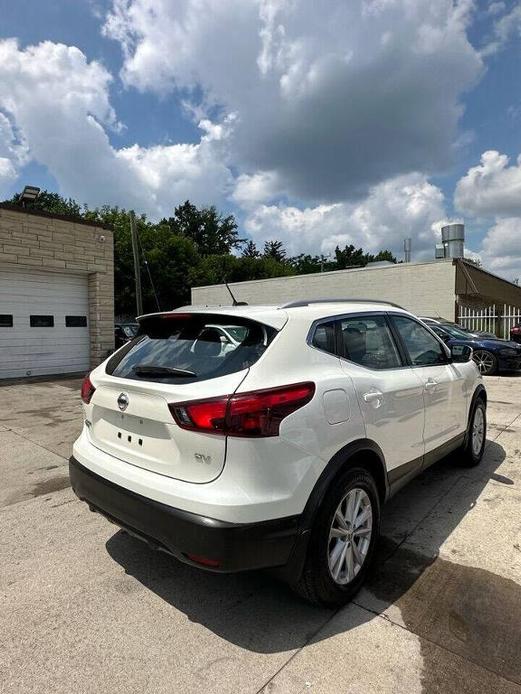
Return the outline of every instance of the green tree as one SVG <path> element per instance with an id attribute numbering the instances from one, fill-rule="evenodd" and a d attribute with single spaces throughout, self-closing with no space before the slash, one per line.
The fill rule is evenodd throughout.
<path id="1" fill-rule="evenodd" d="M 211 255 L 220 255 L 229 253 L 243 243 L 238 234 L 236 221 L 233 215 L 223 216 L 219 214 L 214 206 L 199 209 L 188 200 L 181 205 L 175 208 L 173 217 L 163 220 L 159 223 L 168 225 L 173 233 L 190 239 L 195 243 L 200 254 L 204 256 Z"/>
<path id="2" fill-rule="evenodd" d="M 43 211 L 48 213 L 64 215 L 81 218 L 87 206 L 82 206 L 74 200 L 70 198 L 67 199 L 56 193 L 45 190 L 40 192 L 34 202 L 28 203 L 27 209 L 37 211 Z M 15 193 L 10 200 L 3 201 L 10 204 L 21 205 L 20 199 L 20 193 Z"/>
<path id="3" fill-rule="evenodd" d="M 362 266 L 366 264 L 366 258 L 362 248 L 356 249 L 354 244 L 344 246 L 346 247 L 342 250 L 337 246 L 335 249 L 335 254 L 337 269 L 344 269 L 353 266 Z"/>
<path id="4" fill-rule="evenodd" d="M 247 257 L 254 258 L 259 258 L 261 254 L 258 250 L 253 240 L 248 240 L 243 248 L 241 253 L 242 257 L 249 258 Z"/>
<path id="5" fill-rule="evenodd" d="M 386 260 L 395 263 L 397 262 L 396 257 L 388 250 L 381 250 L 375 255 L 365 253 L 362 248 L 356 248 L 351 244 L 344 246 L 346 247 L 342 250 L 337 246 L 335 250 L 337 269 L 343 269 L 354 266 L 362 267 L 371 262 L 385 261 Z"/>
<path id="6" fill-rule="evenodd" d="M 263 255 L 266 258 L 271 258 L 279 262 L 284 262 L 286 256 L 286 252 L 282 242 L 278 240 L 270 240 L 265 242 L 264 246 Z"/>
<path id="7" fill-rule="evenodd" d="M 295 271 L 296 274 L 310 274 L 318 272 L 324 272 L 338 269 L 336 261 L 332 261 L 323 255 L 317 255 L 313 256 L 308 254 L 300 254 L 289 259 L 289 263 Z"/>

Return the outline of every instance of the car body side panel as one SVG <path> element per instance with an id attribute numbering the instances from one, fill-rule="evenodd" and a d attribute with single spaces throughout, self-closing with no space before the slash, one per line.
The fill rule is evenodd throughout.
<path id="1" fill-rule="evenodd" d="M 424 429 L 424 415 L 423 384 L 414 369 L 407 367 L 377 371 L 369 369 L 349 361 L 342 360 L 342 365 L 345 372 L 350 374 L 355 385 L 359 403 L 364 419 L 367 438 L 374 441 L 382 450 L 388 471 L 411 461 L 422 458 L 424 451 L 423 433 Z"/>

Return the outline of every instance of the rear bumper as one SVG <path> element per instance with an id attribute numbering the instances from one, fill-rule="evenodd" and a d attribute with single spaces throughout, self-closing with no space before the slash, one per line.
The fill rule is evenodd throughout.
<path id="1" fill-rule="evenodd" d="M 220 572 L 233 572 L 286 565 L 290 559 L 297 539 L 300 515 L 252 523 L 231 523 L 174 508 L 121 487 L 93 472 L 71 457 L 69 463 L 69 471 L 72 488 L 78 497 L 87 503 L 92 510 L 98 512 L 114 523 L 158 549 L 164 550 L 185 562 L 208 570 Z M 216 563 L 210 567 L 190 559 L 188 555 L 195 555 Z"/>

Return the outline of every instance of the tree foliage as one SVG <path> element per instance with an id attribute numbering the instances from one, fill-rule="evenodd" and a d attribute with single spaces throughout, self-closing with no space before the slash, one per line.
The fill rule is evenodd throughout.
<path id="1" fill-rule="evenodd" d="M 265 242 L 264 247 L 263 256 L 266 258 L 271 258 L 279 262 L 284 262 L 286 258 L 286 252 L 281 241 L 279 240 L 270 240 Z"/>
<path id="2" fill-rule="evenodd" d="M 322 255 L 301 254 L 289 258 L 281 240 L 272 240 L 265 242 L 262 254 L 253 241 L 240 239 L 237 223 L 233 215 L 223 216 L 213 207 L 198 208 L 187 200 L 174 209 L 172 216 L 154 224 L 143 215 L 136 217 L 142 264 L 143 307 L 146 312 L 162 309 L 170 309 L 190 302 L 190 287 L 222 283 L 224 279 L 230 282 L 330 271 L 353 266 L 362 266 L 372 261 L 385 260 L 396 262 L 396 258 L 387 250 L 371 255 L 349 244 L 342 250 L 336 247 L 334 260 Z M 135 297 L 133 255 L 128 211 L 119 207 L 106 205 L 92 209 L 52 192 L 43 191 L 32 205 L 32 209 L 79 218 L 110 226 L 114 233 L 115 314 L 130 317 L 135 315 Z M 19 204 L 19 196 L 15 195 L 6 203 Z"/>
<path id="3" fill-rule="evenodd" d="M 187 200 L 181 205 L 175 208 L 173 217 L 161 220 L 160 224 L 168 226 L 173 234 L 184 236 L 193 242 L 202 256 L 228 254 L 242 244 L 243 240 L 239 238 L 235 219 L 232 214 L 224 217 L 218 213 L 215 207 L 206 207 L 199 209 Z"/>

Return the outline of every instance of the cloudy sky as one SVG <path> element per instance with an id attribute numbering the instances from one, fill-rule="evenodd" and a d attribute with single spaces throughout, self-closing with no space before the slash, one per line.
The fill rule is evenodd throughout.
<path id="1" fill-rule="evenodd" d="M 521 276 L 521 0 L 79 0 L 0 0 L 0 198 L 8 197 L 28 182 L 93 205 L 108 203 L 146 212 L 153 220 L 169 214 L 175 205 L 188 198 L 198 204 L 213 204 L 237 215 L 242 231 L 261 245 L 267 238 L 283 239 L 290 252 L 327 253 L 350 242 L 371 252 L 386 247 L 401 257 L 403 237 L 413 238 L 413 259 L 432 258 L 441 221 L 465 219 L 469 254 L 479 254 L 485 267 L 510 279 Z"/>

